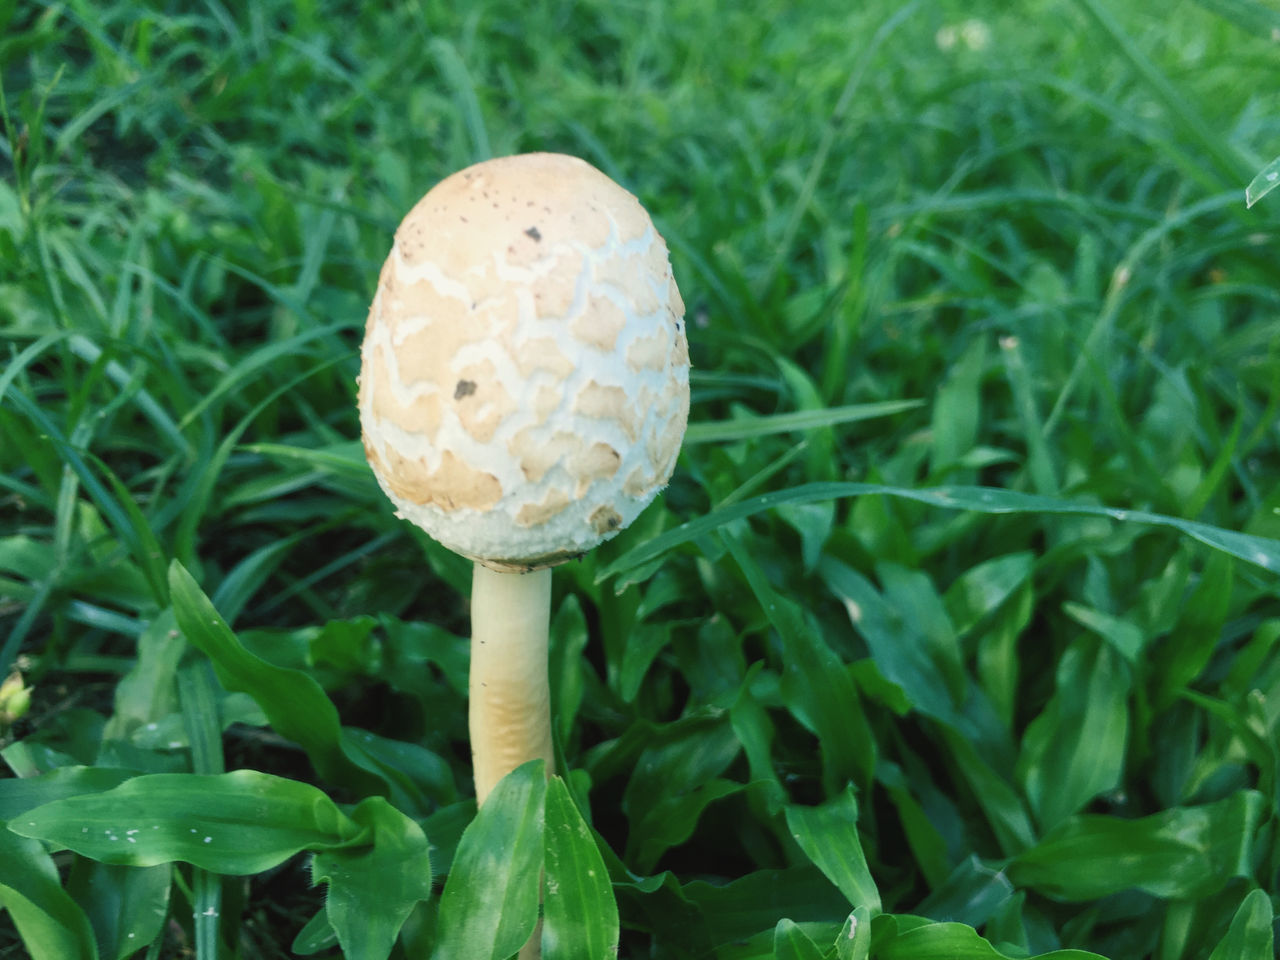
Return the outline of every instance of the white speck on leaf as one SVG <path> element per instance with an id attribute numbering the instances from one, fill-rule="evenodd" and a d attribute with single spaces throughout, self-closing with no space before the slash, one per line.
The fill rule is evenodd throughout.
<path id="1" fill-rule="evenodd" d="M 855 939 L 856 933 L 858 926 L 858 920 L 856 916 L 850 914 L 849 921 L 849 928 L 848 939 L 852 940 Z"/>
<path id="2" fill-rule="evenodd" d="M 210 836 L 206 836 L 203 840 L 204 843 L 209 843 L 212 841 L 212 837 Z"/>

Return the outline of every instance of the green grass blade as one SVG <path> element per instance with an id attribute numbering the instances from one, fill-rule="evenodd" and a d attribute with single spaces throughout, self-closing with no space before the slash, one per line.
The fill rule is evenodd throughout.
<path id="1" fill-rule="evenodd" d="M 1197 4 L 1214 13 L 1233 22 L 1242 29 L 1257 36 L 1275 38 L 1280 30 L 1280 11 L 1255 0 L 1194 0 Z"/>
<path id="2" fill-rule="evenodd" d="M 768 511 L 784 503 L 807 503 L 840 498 L 874 495 L 891 496 L 950 510 L 968 510 L 984 514 L 1047 514 L 1092 516 L 1173 529 L 1215 549 L 1275 573 L 1280 573 L 1280 541 L 1229 530 L 1199 522 L 1147 512 L 1077 502 L 993 488 L 961 486 L 918 489 L 859 482 L 832 482 L 810 484 L 767 494 L 727 506 L 676 527 L 622 554 L 595 574 L 598 583 L 653 560 L 676 547 L 691 542 L 731 522 Z"/>
<path id="3" fill-rule="evenodd" d="M 195 663 L 179 671 L 177 678 L 180 707 L 190 746 L 194 773 L 202 775 L 221 774 L 225 769 L 221 738 L 222 725 L 220 721 L 215 685 L 207 663 Z M 222 877 L 196 866 L 192 871 L 193 920 L 197 960 L 218 960 L 223 894 Z"/>
<path id="4" fill-rule="evenodd" d="M 178 429 L 185 429 L 203 413 L 224 396 L 239 387 L 256 374 L 284 358 L 300 356 L 303 346 L 315 340 L 330 337 L 336 333 L 350 328 L 351 323 L 338 323 L 321 327 L 311 328 L 285 340 L 268 344 L 250 353 L 239 362 L 183 416 L 178 425 Z M 332 357 L 327 365 L 341 361 L 344 357 Z"/>
<path id="5" fill-rule="evenodd" d="M 1124 30 L 1102 0 L 1076 0 L 1077 4 L 1087 13 L 1094 23 L 1119 51 L 1170 113 L 1189 139 L 1195 141 L 1216 166 L 1218 175 L 1227 184 L 1242 179 L 1244 172 L 1244 162 L 1240 154 L 1229 146 L 1225 135 L 1212 129 L 1199 112 L 1182 94 Z"/>
<path id="6" fill-rule="evenodd" d="M 1057 496 L 1060 490 L 1056 469 L 1036 402 L 1030 373 L 1018 338 L 1010 336 L 1001 339 L 1000 346 L 1006 374 L 1010 384 L 1028 453 L 1028 468 L 1033 488 L 1037 493 L 1047 496 Z"/>
<path id="7" fill-rule="evenodd" d="M 1246 189 L 1246 206 L 1250 208 L 1273 190 L 1280 185 L 1280 157 L 1278 157 L 1259 172 Z"/>
<path id="8" fill-rule="evenodd" d="M 708 443 L 723 443 L 788 432 L 806 431 L 894 415 L 920 408 L 925 404 L 923 400 L 899 400 L 814 410 L 806 410 L 747 419 L 694 423 L 688 426 L 684 442 L 686 446 Z"/>

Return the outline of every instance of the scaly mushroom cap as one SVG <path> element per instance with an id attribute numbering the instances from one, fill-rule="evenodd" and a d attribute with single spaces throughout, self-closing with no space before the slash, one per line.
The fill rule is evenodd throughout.
<path id="1" fill-rule="evenodd" d="M 664 243 L 637 199 L 591 165 L 571 156 L 540 153 L 492 159 L 451 175 L 426 194 L 402 221 L 380 276 L 363 343 L 359 406 L 366 455 L 383 490 L 405 517 L 455 552 L 502 570 L 524 570 L 558 563 L 583 553 L 627 526 L 668 482 L 687 424 L 689 359 L 681 302 Z"/>

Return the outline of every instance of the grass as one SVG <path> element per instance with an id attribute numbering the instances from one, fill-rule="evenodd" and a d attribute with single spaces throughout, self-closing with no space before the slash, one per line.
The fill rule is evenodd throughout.
<path id="1" fill-rule="evenodd" d="M 1183 2 L 1158 11 L 1108 0 L 833 5 L 569 2 L 365 5 L 276 0 L 233 6 L 0 2 L 5 162 L 0 202 L 0 674 L 21 677 L 0 694 L 0 848 L 0 957 L 230 957 L 353 956 L 504 956 L 532 925 L 540 867 L 583 906 L 548 900 L 549 956 L 653 957 L 1017 957 L 1251 960 L 1272 955 L 1280 874 L 1280 581 L 1280 298 L 1274 285 L 1279 205 L 1259 191 L 1280 138 L 1273 10 L 1249 0 Z M 360 457 L 353 393 L 362 323 L 395 223 L 429 185 L 472 160 L 538 148 L 580 154 L 641 196 L 668 240 L 688 311 L 695 383 L 690 439 L 666 496 L 612 544 L 556 573 L 551 665 L 564 781 L 518 772 L 475 817 L 465 731 L 467 566 L 394 518 Z M 114 833 L 126 809 L 156 835 Z M 271 802 L 235 818 L 253 790 Z"/>

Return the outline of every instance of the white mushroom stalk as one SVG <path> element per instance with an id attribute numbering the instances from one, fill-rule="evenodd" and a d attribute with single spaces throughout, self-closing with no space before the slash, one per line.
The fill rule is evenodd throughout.
<path id="1" fill-rule="evenodd" d="M 551 572 L 549 568 L 522 574 L 495 572 L 478 563 L 474 567 L 472 598 L 472 637 L 469 688 L 469 723 L 477 801 L 482 804 L 502 777 L 529 759 L 544 758 L 549 776 L 554 766 L 548 672 L 548 637 L 551 591 Z"/>
<path id="2" fill-rule="evenodd" d="M 379 280 L 362 349 L 359 407 L 365 451 L 379 483 L 400 514 L 452 550 L 476 561 L 472 600 L 471 732 L 477 794 L 481 803 L 504 774 L 532 758 L 552 759 L 547 660 L 551 566 L 574 558 L 622 530 L 667 485 L 687 423 L 689 362 L 681 302 L 665 244 L 637 199 L 585 161 L 557 154 L 529 154 L 486 161 L 448 177 L 423 197 L 401 224 Z"/>

